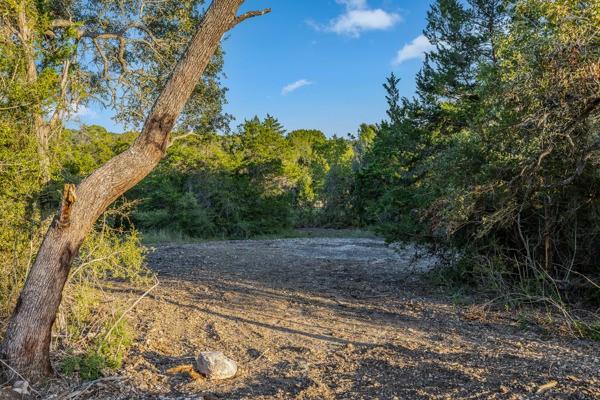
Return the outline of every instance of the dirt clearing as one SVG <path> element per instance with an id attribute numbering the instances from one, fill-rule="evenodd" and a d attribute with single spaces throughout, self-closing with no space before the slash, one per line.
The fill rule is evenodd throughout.
<path id="1" fill-rule="evenodd" d="M 148 258 L 149 265 L 158 273 L 162 284 L 129 315 L 138 330 L 139 337 L 127 360 L 119 380 L 102 382 L 92 387 L 78 398 L 216 399 L 600 399 L 600 353 L 598 343 L 520 329 L 515 317 L 507 313 L 473 312 L 473 307 L 459 306 L 421 283 L 418 276 L 434 262 L 428 257 L 416 256 L 413 247 L 396 251 L 377 239 L 345 238 L 312 238 L 254 241 L 220 241 L 197 244 L 157 246 Z M 193 379 L 186 373 L 177 373 L 172 369 L 192 364 L 194 356 L 201 351 L 221 351 L 239 363 L 238 376 L 228 381 Z"/>

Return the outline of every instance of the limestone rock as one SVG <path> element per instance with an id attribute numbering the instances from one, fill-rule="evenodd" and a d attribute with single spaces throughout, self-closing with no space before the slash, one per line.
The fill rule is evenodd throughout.
<path id="1" fill-rule="evenodd" d="M 231 378 L 237 373 L 237 366 L 236 362 L 228 358 L 221 352 L 201 352 L 197 359 L 197 370 L 209 379 L 219 380 Z"/>
<path id="2" fill-rule="evenodd" d="M 25 381 L 19 380 L 21 381 L 16 381 L 13 385 L 13 391 L 23 396 L 29 394 L 29 385 L 27 381 Z"/>

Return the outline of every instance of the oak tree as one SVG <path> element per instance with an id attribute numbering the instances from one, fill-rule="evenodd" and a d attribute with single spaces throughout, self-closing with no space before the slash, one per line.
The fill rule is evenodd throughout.
<path id="1" fill-rule="evenodd" d="M 87 233 L 91 230 L 98 217 L 106 210 L 108 206 L 147 175 L 160 161 L 170 143 L 170 133 L 218 48 L 223 35 L 245 19 L 265 14 L 271 10 L 253 11 L 238 15 L 238 11 L 245 0 L 213 0 L 200 22 L 189 44 L 170 74 L 148 114 L 138 137 L 127 150 L 113 158 L 95 171 L 77 186 L 65 185 L 60 212 L 48 230 L 34 262 L 9 323 L 1 348 L 2 356 L 10 366 L 26 377 L 35 380 L 52 372 L 49 354 L 52 328 L 61 299 L 64 285 L 69 273 L 69 267 Z M 116 53 L 112 51 L 110 57 L 116 58 L 123 74 L 127 69 L 124 31 L 134 27 L 146 32 L 146 26 L 138 26 L 133 23 L 124 27 L 117 33 L 99 34 L 91 39 L 107 78 L 113 65 L 99 41 L 113 39 L 116 44 Z M 69 27 L 75 36 L 87 34 L 94 36 L 94 30 L 82 31 L 82 26 L 67 18 L 49 21 L 50 27 Z M 67 105 L 62 103 L 54 108 L 58 119 Z M 61 68 L 70 70 L 71 61 L 64 60 Z M 19 35 L 29 33 L 25 21 Z M 143 35 L 134 35 L 131 40 L 143 40 Z M 36 65 L 30 65 L 33 80 Z M 151 51 L 162 51 L 158 46 Z M 57 35 L 49 30 L 48 35 Z M 69 73 L 63 73 L 63 77 L 68 77 Z"/>

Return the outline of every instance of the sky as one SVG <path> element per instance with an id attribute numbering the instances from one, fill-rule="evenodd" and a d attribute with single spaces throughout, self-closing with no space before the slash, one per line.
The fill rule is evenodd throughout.
<path id="1" fill-rule="evenodd" d="M 299 129 L 319 129 L 329 136 L 335 135 L 342 136 L 356 132 L 361 123 L 379 123 L 385 116 L 386 104 L 383 83 L 392 70 L 401 79 L 400 88 L 402 95 L 412 97 L 415 87 L 415 75 L 421 67 L 423 53 L 431 47 L 422 34 L 431 0 L 246 0 L 241 12 L 269 7 L 273 9 L 270 14 L 245 21 L 227 34 L 223 46 L 225 51 L 224 84 L 228 89 L 226 111 L 234 116 L 232 129 L 248 118 L 269 114 L 277 118 L 288 131 Z M 125 129 L 112 121 L 110 111 L 91 106 L 78 114 L 79 123 L 103 125 L 112 131 L 119 132 Z"/>

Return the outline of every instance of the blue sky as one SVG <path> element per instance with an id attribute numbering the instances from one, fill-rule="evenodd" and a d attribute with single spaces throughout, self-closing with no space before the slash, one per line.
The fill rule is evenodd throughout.
<path id="1" fill-rule="evenodd" d="M 429 47 L 427 41 L 420 36 L 425 25 L 425 17 L 431 1 L 425 0 L 247 0 L 242 11 L 272 7 L 271 14 L 246 21 L 230 32 L 224 42 L 226 85 L 229 89 L 225 110 L 236 118 L 232 127 L 255 115 L 262 117 L 268 113 L 278 118 L 287 130 L 304 128 L 321 130 L 329 136 L 354 133 L 362 122 L 375 123 L 384 118 L 386 107 L 382 83 L 392 70 L 402 79 L 400 87 L 403 95 L 411 96 L 414 92 L 414 78 L 422 62 L 421 54 Z M 110 120 L 110 113 L 102 109 L 81 114 L 81 123 L 104 125 L 115 132 L 123 129 Z"/>

